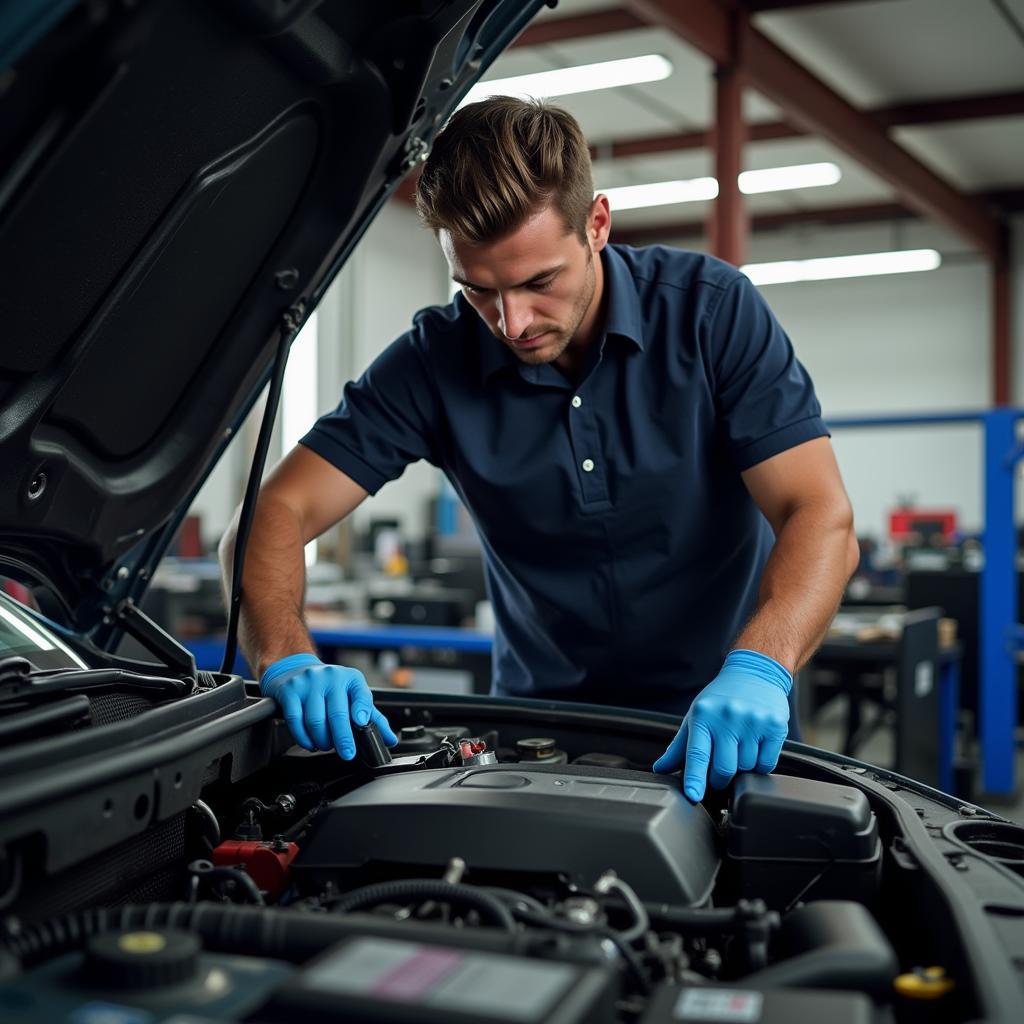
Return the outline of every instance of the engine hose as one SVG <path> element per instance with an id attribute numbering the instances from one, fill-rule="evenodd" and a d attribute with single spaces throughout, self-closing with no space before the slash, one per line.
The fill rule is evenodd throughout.
<path id="1" fill-rule="evenodd" d="M 606 895 L 610 892 L 616 892 L 624 902 L 635 920 L 629 929 L 620 930 L 619 934 L 624 943 L 631 943 L 642 937 L 648 930 L 650 923 L 649 917 L 644 906 L 635 894 L 634 890 L 611 872 L 607 872 L 598 882 L 596 889 L 602 895 Z"/>
<path id="2" fill-rule="evenodd" d="M 198 882 L 213 885 L 219 882 L 231 883 L 245 898 L 245 902 L 262 906 L 265 902 L 261 893 L 253 878 L 240 868 L 229 866 L 216 866 L 206 860 L 196 860 L 188 866 L 189 873 Z"/>
<path id="3" fill-rule="evenodd" d="M 386 918 L 355 915 L 351 918 L 270 907 L 206 902 L 192 904 L 180 902 L 129 905 L 113 908 L 92 908 L 23 927 L 0 940 L 0 961 L 6 952 L 23 970 L 83 947 L 92 936 L 109 931 L 170 928 L 191 932 L 199 937 L 207 951 L 272 958 L 301 963 L 346 938 L 369 936 L 409 940 L 411 928 L 420 941 L 470 947 L 495 952 L 530 956 L 544 935 L 476 929 L 472 934 L 456 932 L 450 927 L 392 921 Z"/>
<path id="4" fill-rule="evenodd" d="M 370 908 L 385 902 L 401 903 L 416 900 L 434 900 L 440 902 L 454 903 L 477 910 L 482 919 L 506 931 L 513 931 L 515 927 L 513 916 L 505 905 L 494 896 L 469 886 L 428 879 L 414 879 L 369 885 L 349 893 L 332 905 L 332 912 L 343 913 Z"/>
<path id="5" fill-rule="evenodd" d="M 221 843 L 221 831 L 219 822 L 212 808 L 203 800 L 197 798 L 191 809 L 202 825 L 203 837 L 209 845 L 211 850 Z"/>
<path id="6" fill-rule="evenodd" d="M 747 928 L 752 921 L 763 922 L 766 927 L 776 929 L 779 924 L 779 914 L 768 910 L 761 900 L 739 901 L 735 907 L 721 908 L 685 908 L 663 903 L 644 902 L 643 907 L 652 922 L 682 934 L 705 935 L 710 932 L 721 934 L 741 932 Z"/>
<path id="7" fill-rule="evenodd" d="M 536 913 L 546 915 L 550 913 L 548 908 L 535 898 L 515 890 L 501 887 L 488 886 L 481 890 L 514 907 L 521 906 Z"/>
<path id="8" fill-rule="evenodd" d="M 609 927 L 584 924 L 570 921 L 556 917 L 549 912 L 539 913 L 514 906 L 513 913 L 516 919 L 538 928 L 554 930 L 575 934 L 588 934 L 597 935 L 610 940 L 615 946 L 636 981 L 644 992 L 648 992 L 652 989 L 650 979 L 638 955 L 621 933 Z"/>

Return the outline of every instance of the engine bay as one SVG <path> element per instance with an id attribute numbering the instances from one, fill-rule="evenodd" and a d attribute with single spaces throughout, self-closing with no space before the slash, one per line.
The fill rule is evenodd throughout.
<path id="1" fill-rule="evenodd" d="M 652 774 L 641 759 L 584 747 L 592 731 L 529 735 L 522 720 L 499 729 L 445 722 L 428 713 L 401 728 L 399 745 L 388 752 L 372 727 L 358 737 L 359 756 L 352 762 L 291 746 L 275 722 L 271 755 L 255 772 L 209 764 L 199 799 L 123 847 L 47 879 L 26 864 L 18 885 L 8 887 L 0 1006 L 4 1021 L 91 1021 L 82 1006 L 114 1008 L 130 1021 L 539 1021 L 858 1021 L 917 1020 L 921 1005 L 942 1006 L 946 1019 L 965 1019 L 970 994 L 933 965 L 940 954 L 932 937 L 898 925 L 911 891 L 892 896 L 886 820 L 851 773 L 848 785 L 799 772 L 741 776 L 732 788 L 694 805 L 683 796 L 678 777 Z"/>
<path id="2" fill-rule="evenodd" d="M 1001 1020 L 989 1007 L 1017 1003 L 1019 983 L 1012 965 L 1024 962 L 1023 828 L 894 774 L 810 747 L 788 745 L 772 775 L 748 773 L 694 805 L 682 794 L 679 776 L 653 774 L 649 768 L 677 727 L 672 717 L 540 701 L 377 693 L 400 741 L 389 751 L 374 728 L 358 730 L 355 760 L 297 747 L 274 705 L 234 677 L 216 677 L 186 700 L 168 701 L 119 722 L 21 744 L 0 754 L 7 785 L 0 795 L 0 1020 L 84 1024 L 317 1021 L 477 1022 L 844 1021 Z"/>

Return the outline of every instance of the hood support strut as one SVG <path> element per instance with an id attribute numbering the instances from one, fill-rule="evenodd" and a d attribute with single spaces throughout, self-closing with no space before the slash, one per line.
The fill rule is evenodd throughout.
<path id="1" fill-rule="evenodd" d="M 280 399 L 284 375 L 291 344 L 301 329 L 305 318 L 305 303 L 301 299 L 287 309 L 282 317 L 282 331 L 271 376 L 268 396 L 242 506 L 233 554 L 229 614 L 221 673 L 232 673 L 237 650 L 237 640 L 241 603 L 243 598 L 242 575 L 246 551 L 276 412 Z M 253 672 L 258 674 L 259 666 L 252 666 Z"/>
<path id="2" fill-rule="evenodd" d="M 129 597 L 120 603 L 114 611 L 114 616 L 122 629 L 160 659 L 164 664 L 177 674 L 195 680 L 197 671 L 194 657 L 190 651 L 182 645 L 143 612 Z"/>

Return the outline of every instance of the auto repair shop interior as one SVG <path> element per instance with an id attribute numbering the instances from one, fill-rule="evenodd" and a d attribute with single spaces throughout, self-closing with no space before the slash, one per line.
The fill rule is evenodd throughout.
<path id="1" fill-rule="evenodd" d="M 399 0 L 356 6 L 337 0 L 53 0 L 0 7 L 0 772 L 0 1019 L 81 1024 L 314 1021 L 1003 1021 L 1024 1007 L 1024 205 L 1024 0 Z M 531 319 L 557 308 L 529 246 L 488 262 L 505 235 L 468 241 L 422 221 L 436 138 L 452 115 L 492 95 L 544 99 L 579 122 L 610 218 L 598 319 L 636 282 L 643 341 L 615 338 L 586 366 L 532 358 Z M 712 505 L 723 458 L 779 535 L 763 461 L 822 444 L 827 435 L 850 503 L 855 550 L 803 658 L 757 643 L 757 575 L 738 609 L 699 568 L 689 515 L 728 530 L 748 521 Z M 723 279 L 749 289 L 733 329 L 742 336 L 752 303 L 774 324 L 749 373 L 748 411 L 721 382 L 730 356 L 711 353 L 709 420 L 730 441 L 693 441 L 676 464 L 681 486 L 600 463 L 666 464 L 670 413 L 701 429 L 682 392 L 641 415 L 642 378 L 631 375 L 628 414 L 597 382 L 656 359 L 659 309 L 682 317 Z M 254 626 L 253 593 L 224 578 L 266 560 L 273 524 L 255 489 L 294 450 L 372 494 L 299 539 L 310 649 L 266 641 L 280 626 Z M 646 538 L 662 567 L 699 595 L 669 630 L 715 649 L 679 653 L 700 675 L 682 705 L 622 652 L 656 643 L 636 622 L 672 618 L 661 577 L 626 584 Z M 433 393 L 390 354 L 425 307 L 447 307 L 420 339 L 471 323 L 501 369 L 471 403 L 449 346 Z M 742 763 L 715 779 L 723 736 L 776 680 L 791 739 L 767 766 Z M 652 772 L 702 686 L 727 694 L 708 778 L 689 788 L 697 710 L 668 769 Z M 791 541 L 789 593 L 815 590 L 833 529 L 824 519 Z M 696 276 L 685 300 L 650 293 L 652 266 Z M 444 440 L 409 441 L 419 409 L 444 408 Z M 694 318 L 666 341 L 713 347 L 716 331 Z M 557 484 L 586 507 L 556 536 Z M 389 725 L 357 717 L 359 673 Z M 601 565 L 589 529 L 634 548 Z M 488 442 L 497 499 L 481 490 L 479 453 Z M 784 383 L 755 394 L 789 344 Z M 390 473 L 366 453 L 410 451 Z M 354 721 L 334 733 L 335 694 Z M 308 702 L 323 678 L 317 726 Z M 552 471 L 523 477 L 524 458 Z M 565 408 L 544 428 L 547 400 Z M 534 310 L 513 330 L 513 305 Z"/>

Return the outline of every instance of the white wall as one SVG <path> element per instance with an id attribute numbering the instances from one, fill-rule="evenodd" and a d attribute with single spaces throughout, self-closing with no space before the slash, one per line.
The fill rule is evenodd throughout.
<path id="1" fill-rule="evenodd" d="M 205 548 L 213 548 L 224 533 L 244 489 L 244 479 L 241 475 L 242 466 L 237 442 L 233 442 L 213 470 L 191 506 L 190 513 L 200 515 L 202 539 Z"/>
<path id="2" fill-rule="evenodd" d="M 800 358 L 813 377 L 826 419 L 881 414 L 903 414 L 979 410 L 989 403 L 991 380 L 990 272 L 986 263 L 939 230 L 912 223 L 896 230 L 874 227 L 761 236 L 752 248 L 751 261 L 807 257 L 934 246 L 943 254 L 944 263 L 937 271 L 891 276 L 764 286 L 762 292 L 791 337 Z M 967 425 L 891 428 L 835 428 L 832 441 L 854 506 L 858 532 L 885 536 L 890 509 L 902 502 L 956 509 L 962 529 L 976 531 L 983 527 L 981 426 Z"/>
<path id="3" fill-rule="evenodd" d="M 413 207 L 394 201 L 384 208 L 346 266 L 340 288 L 347 289 L 347 318 L 342 310 L 341 325 L 336 338 L 322 336 L 322 347 L 334 345 L 350 355 L 350 361 L 335 381 L 332 405 L 336 403 L 345 382 L 358 376 L 387 345 L 410 327 L 413 313 L 426 306 L 448 302 L 446 265 L 432 233 L 421 226 Z M 409 466 L 399 479 L 385 485 L 377 495 L 359 507 L 354 516 L 357 527 L 365 528 L 370 518 L 398 518 L 407 537 L 420 538 L 429 531 L 427 500 L 438 493 L 442 474 L 425 462 Z"/>

